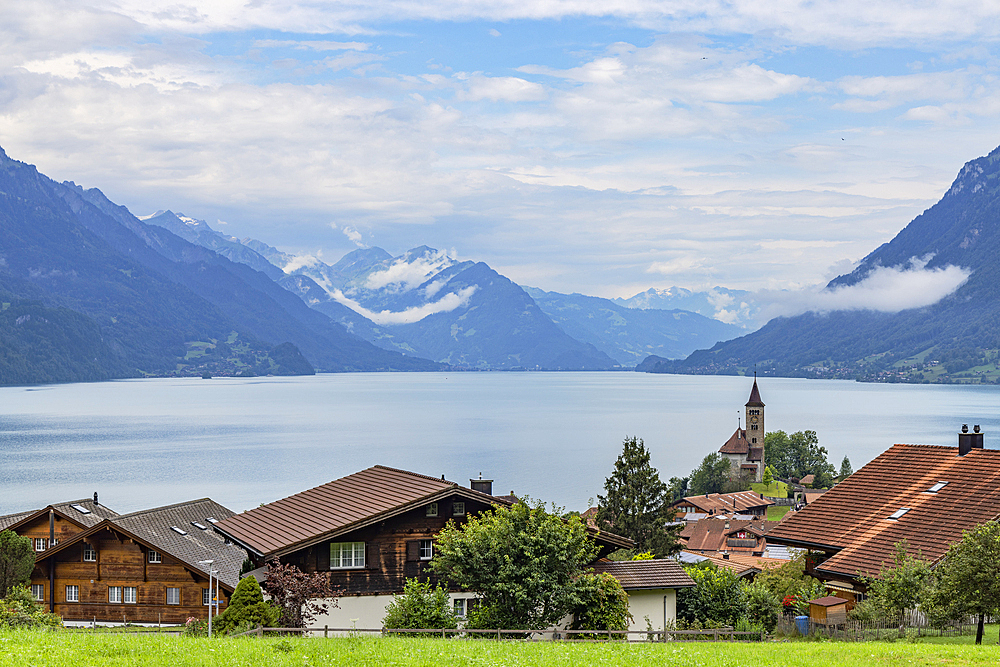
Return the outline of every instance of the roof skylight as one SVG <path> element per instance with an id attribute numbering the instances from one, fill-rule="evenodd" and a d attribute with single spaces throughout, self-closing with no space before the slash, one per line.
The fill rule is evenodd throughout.
<path id="1" fill-rule="evenodd" d="M 928 493 L 936 493 L 946 486 L 949 482 L 943 482 L 939 481 L 927 490 Z"/>
<path id="2" fill-rule="evenodd" d="M 171 526 L 171 529 L 177 533 L 181 535 L 186 535 L 187 533 L 186 531 L 176 526 Z"/>
<path id="3" fill-rule="evenodd" d="M 83 514 L 89 514 L 92 512 L 85 507 L 79 504 L 72 504 L 71 507 L 75 510 Z"/>
<path id="4" fill-rule="evenodd" d="M 218 520 L 216 518 L 212 517 L 207 517 L 206 520 L 210 523 L 214 524 L 218 523 Z"/>
<path id="5" fill-rule="evenodd" d="M 191 524 L 192 525 L 202 530 L 207 530 L 207 526 L 201 523 L 196 521 L 192 521 Z"/>
<path id="6" fill-rule="evenodd" d="M 888 517 L 888 519 L 893 520 L 898 520 L 904 515 L 911 510 L 911 508 L 905 507 L 901 508 Z"/>

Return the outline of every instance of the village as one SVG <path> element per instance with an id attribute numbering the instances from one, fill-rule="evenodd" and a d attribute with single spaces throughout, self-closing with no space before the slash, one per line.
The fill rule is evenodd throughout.
<path id="1" fill-rule="evenodd" d="M 744 411 L 745 421 L 706 461 L 722 462 L 737 490 L 684 496 L 691 483 L 670 494 L 651 468 L 660 499 L 639 512 L 621 470 L 650 469 L 643 442 L 626 438 L 625 449 L 596 508 L 560 514 L 516 492 L 497 493 L 492 479 L 470 478 L 467 485 L 439 477 L 378 465 L 238 514 L 206 497 L 122 515 L 101 503 L 98 494 L 0 517 L 0 558 L 8 563 L 15 538 L 30 546 L 32 562 L 25 589 L 38 608 L 67 627 L 140 626 L 212 629 L 249 631 L 293 625 L 314 634 L 396 630 L 478 631 L 495 596 L 489 558 L 519 559 L 501 552 L 535 549 L 541 537 L 521 535 L 543 525 L 564 537 L 548 537 L 547 549 L 580 544 L 574 571 L 539 572 L 565 588 L 581 581 L 611 582 L 621 604 L 614 621 L 598 595 L 574 607 L 555 604 L 563 592 L 553 583 L 521 620 L 494 615 L 490 632 L 515 631 L 555 639 L 598 630 L 628 641 L 684 640 L 684 633 L 728 633 L 729 639 L 766 638 L 779 631 L 791 636 L 845 638 L 865 627 L 901 633 L 976 625 L 978 644 L 995 602 L 974 599 L 935 604 L 929 588 L 945 589 L 970 535 L 995 529 L 1000 510 L 1000 451 L 987 449 L 979 426 L 962 426 L 956 446 L 894 444 L 862 468 L 835 478 L 829 488 L 812 488 L 823 474 L 778 480 L 768 464 L 763 400 L 755 377 Z M 265 607 L 263 594 L 293 610 L 292 615 L 252 617 L 254 622 L 226 623 L 228 607 L 253 587 L 254 603 Z M 403 601 L 437 609 L 438 615 L 398 615 Z M 479 561 L 462 561 L 462 550 L 484 549 Z M 280 581 L 310 581 L 304 589 Z M 502 523 L 510 533 L 487 532 Z M 892 587 L 903 579 L 907 596 Z"/>

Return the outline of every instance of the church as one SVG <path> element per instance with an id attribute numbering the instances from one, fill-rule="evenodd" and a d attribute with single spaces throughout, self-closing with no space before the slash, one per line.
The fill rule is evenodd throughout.
<path id="1" fill-rule="evenodd" d="M 748 476 L 755 482 L 762 482 L 765 464 L 764 459 L 764 409 L 765 405 L 762 401 L 755 376 L 749 399 L 745 406 L 746 428 L 739 426 L 726 443 L 719 449 L 719 453 L 730 461 L 733 477 Z"/>

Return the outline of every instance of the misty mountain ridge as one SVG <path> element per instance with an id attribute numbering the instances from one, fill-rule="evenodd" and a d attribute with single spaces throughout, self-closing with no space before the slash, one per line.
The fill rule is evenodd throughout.
<path id="1" fill-rule="evenodd" d="M 1000 383 L 1000 267 L 995 260 L 1000 253 L 1000 148 L 965 165 L 941 200 L 915 218 L 890 241 L 873 250 L 852 272 L 835 278 L 816 297 L 815 311 L 792 317 L 777 317 L 755 333 L 696 352 L 683 361 L 654 361 L 652 371 L 706 373 L 741 373 L 756 365 L 759 372 L 776 375 L 851 378 L 882 381 Z"/>
<path id="2" fill-rule="evenodd" d="M 717 286 L 707 291 L 694 291 L 676 286 L 666 288 L 651 288 L 627 298 L 618 297 L 612 300 L 617 304 L 632 309 L 686 310 L 725 323 L 735 325 L 744 330 L 754 330 L 760 326 L 759 318 L 761 314 L 762 306 L 754 292 L 743 290 L 735 290 Z"/>

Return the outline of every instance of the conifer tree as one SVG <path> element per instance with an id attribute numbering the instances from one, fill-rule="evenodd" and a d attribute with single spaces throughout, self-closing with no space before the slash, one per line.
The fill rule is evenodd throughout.
<path id="1" fill-rule="evenodd" d="M 6 597 L 11 589 L 20 584 L 28 583 L 35 564 L 35 555 L 30 538 L 21 536 L 9 530 L 2 530 L 0 534 L 0 598 Z"/>
<path id="2" fill-rule="evenodd" d="M 650 455 L 642 440 L 635 437 L 625 437 L 622 454 L 617 458 L 612 475 L 605 480 L 605 496 L 598 496 L 598 508 L 597 521 L 601 529 L 630 538 L 636 543 L 636 550 L 652 552 L 658 557 L 667 557 L 680 549 L 677 538 L 680 527 L 668 525 L 674 521 L 674 512 L 670 507 L 671 498 L 668 487 L 660 480 L 658 472 L 650 463 Z"/>
<path id="3" fill-rule="evenodd" d="M 849 460 L 849 458 L 845 455 L 842 462 L 840 467 L 839 478 L 841 481 L 849 476 L 853 473 L 853 469 Z"/>

